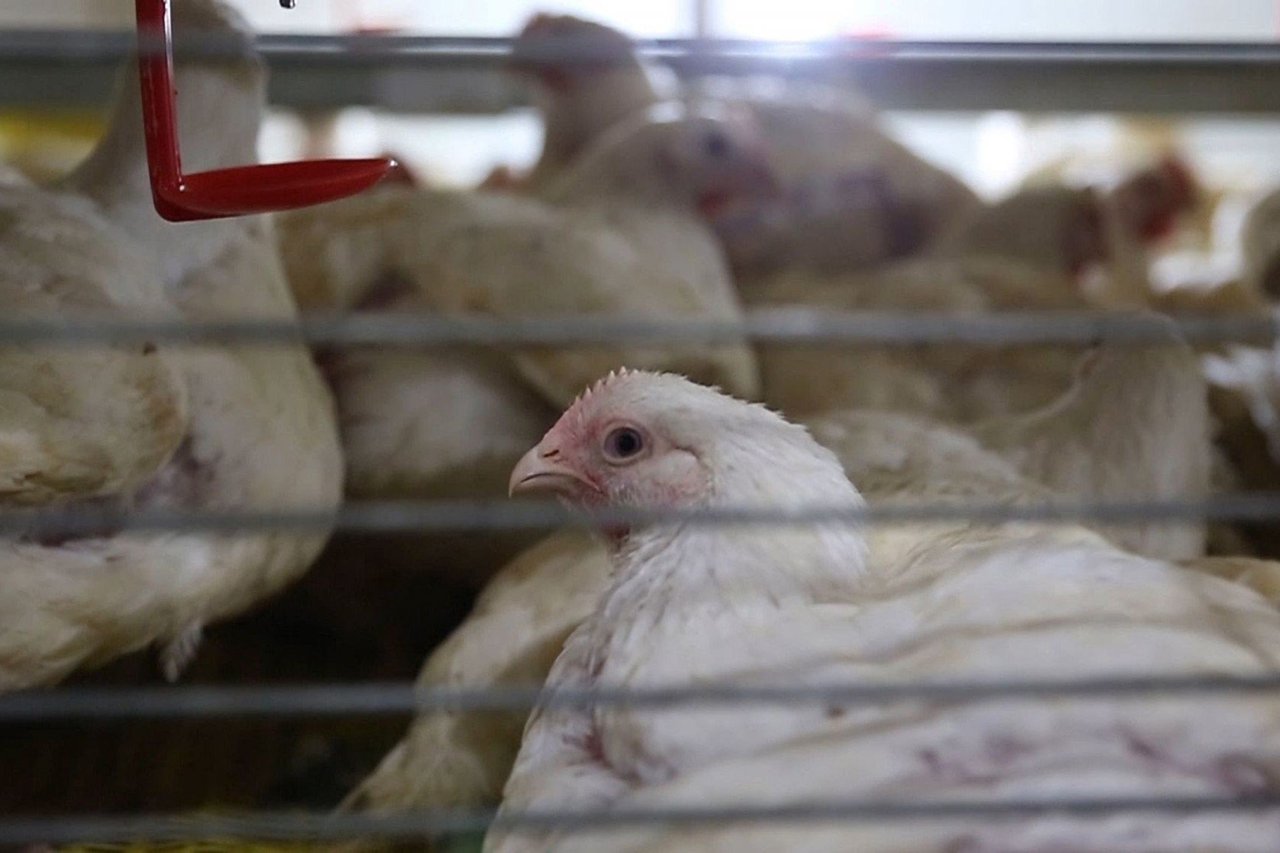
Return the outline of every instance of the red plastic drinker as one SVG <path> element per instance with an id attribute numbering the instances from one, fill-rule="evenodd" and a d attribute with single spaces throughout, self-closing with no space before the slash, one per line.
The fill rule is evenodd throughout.
<path id="1" fill-rule="evenodd" d="M 155 209 L 164 219 L 176 222 L 266 213 L 309 206 L 343 198 L 361 192 L 381 180 L 396 163 L 389 159 L 336 159 L 235 167 L 186 175 L 182 173 L 177 129 L 169 0 L 136 0 L 137 25 L 140 45 L 139 63 L 146 144 Z M 164 43 L 163 53 L 145 47 Z"/>

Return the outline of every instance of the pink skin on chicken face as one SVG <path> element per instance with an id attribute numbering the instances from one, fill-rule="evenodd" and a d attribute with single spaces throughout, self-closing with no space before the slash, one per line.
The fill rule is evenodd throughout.
<path id="1" fill-rule="evenodd" d="M 671 508 L 701 504 L 709 494 L 709 476 L 696 454 L 673 441 L 659 418 L 642 405 L 630 407 L 626 390 L 615 387 L 625 383 L 625 375 L 605 380 L 571 406 L 547 435 L 516 464 L 509 482 L 510 495 L 551 495 L 571 505 L 587 509 L 614 507 L 647 508 Z M 606 530 L 616 541 L 626 534 L 625 528 Z"/>

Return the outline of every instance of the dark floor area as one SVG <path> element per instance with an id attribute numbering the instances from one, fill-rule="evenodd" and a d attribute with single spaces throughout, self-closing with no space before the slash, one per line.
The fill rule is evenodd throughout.
<path id="1" fill-rule="evenodd" d="M 0 811 L 10 814 L 194 809 L 216 807 L 327 808 L 337 803 L 401 736 L 408 720 L 403 715 L 355 718 L 175 720 L 53 724 L 5 727 L 0 748 Z M 292 684 L 347 681 L 402 681 L 414 678 L 428 652 L 460 622 L 472 604 L 475 589 L 461 580 L 390 564 L 381 550 L 397 544 L 350 539 L 334 541 L 314 569 L 301 581 L 258 611 L 208 629 L 199 654 L 181 680 L 186 684 Z M 134 654 L 68 681 L 68 685 L 123 686 L 164 685 L 153 651 Z M 431 553 L 422 553 L 423 564 L 430 564 Z"/>

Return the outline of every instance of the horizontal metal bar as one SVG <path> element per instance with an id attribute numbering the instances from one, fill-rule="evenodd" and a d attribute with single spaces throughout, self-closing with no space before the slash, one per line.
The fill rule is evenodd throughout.
<path id="1" fill-rule="evenodd" d="M 408 347 L 479 345 L 502 347 L 541 346 L 583 346 L 616 343 L 731 345 L 750 341 L 818 346 L 952 344 L 987 346 L 1142 344 L 1168 342 L 1175 333 L 1195 344 L 1236 342 L 1269 345 L 1280 336 L 1279 315 L 1197 316 L 1164 317 L 1159 315 L 1091 312 L 1013 312 L 986 315 L 927 312 L 855 312 L 784 308 L 755 310 L 742 321 L 694 320 L 631 320 L 614 316 L 505 319 L 478 316 L 450 317 L 378 313 L 306 317 L 300 320 L 184 321 L 53 320 L 0 320 L 0 345 L 206 344 L 377 345 Z"/>
<path id="2" fill-rule="evenodd" d="M 953 801 L 869 800 L 820 800 L 777 805 L 652 808 L 618 808 L 590 811 L 542 811 L 510 812 L 499 815 L 490 810 L 442 810 L 379 815 L 264 812 L 241 816 L 148 815 L 126 816 L 71 816 L 0 819 L 0 844 L 26 844 L 103 843 L 137 841 L 257 840 L 264 841 L 370 839 L 414 839 L 450 833 L 478 832 L 493 826 L 518 830 L 617 830 L 640 826 L 670 825 L 858 823 L 872 821 L 1007 820 L 1050 814 L 1085 818 L 1135 812 L 1180 815 L 1207 813 L 1256 813 L 1280 808 L 1280 798 L 1272 796 L 1242 797 L 1096 797 Z"/>
<path id="3" fill-rule="evenodd" d="M 1280 111 L 1280 46 L 1273 43 L 1122 43 L 844 42 L 772 42 L 670 39 L 637 42 L 639 53 L 688 77 L 710 74 L 784 74 L 854 84 L 884 108 L 935 110 L 1116 111 L 1252 113 Z M 259 36 L 256 44 L 272 66 L 271 102 L 304 110 L 363 104 L 403 112 L 497 112 L 528 103 L 524 92 L 504 71 L 512 40 L 476 37 L 268 35 Z M 0 104 L 40 107 L 97 105 L 109 96 L 110 70 L 133 48 L 134 36 L 128 32 L 61 30 L 13 30 L 0 32 Z M 590 60 L 599 48 L 566 42 L 530 49 L 562 62 Z M 178 53 L 227 53 L 240 49 L 231 38 L 180 42 Z"/>
<path id="4" fill-rule="evenodd" d="M 998 681 L 919 681 L 903 683 L 856 683 L 781 686 L 707 685 L 636 688 L 546 689 L 539 685 L 510 685 L 478 688 L 422 687 L 406 683 L 340 684 L 273 687 L 203 686 L 161 688 L 61 688 L 0 696 L 0 724 L 65 721 L 119 721 L 145 719 L 215 719 L 231 717 L 326 717 L 510 711 L 527 711 L 536 708 L 571 710 L 620 707 L 658 710 L 675 708 L 808 706 L 812 705 L 863 706 L 905 701 L 962 702 L 994 699 L 1028 701 L 1063 698 L 1136 700 L 1159 696 L 1195 695 L 1206 700 L 1246 695 L 1280 693 L 1280 672 L 1250 676 L 1209 675 L 1158 677 L 1116 677 L 1070 680 L 1021 679 Z"/>
<path id="5" fill-rule="evenodd" d="M 770 67 L 799 61 L 833 63 L 941 61 L 966 61 L 1002 64 L 1047 61 L 1079 64 L 1114 63 L 1229 64 L 1250 65 L 1280 63 L 1280 45 L 1272 41 L 1196 42 L 1150 41 L 1086 41 L 868 40 L 846 39 L 783 40 L 659 38 L 633 40 L 637 56 L 659 62 L 725 63 L 725 69 L 746 61 Z M 253 40 L 257 52 L 270 61 L 306 58 L 313 63 L 343 66 L 396 63 L 473 62 L 488 63 L 509 57 L 517 39 L 504 36 L 437 36 L 414 34 L 308 34 L 260 33 Z M 0 30 L 0 57 L 49 60 L 119 61 L 130 56 L 136 48 L 147 53 L 164 51 L 163 39 L 139 39 L 133 30 L 19 28 Z M 616 57 L 616 48 L 591 39 L 544 36 L 535 43 L 522 42 L 519 55 L 525 61 L 590 62 Z M 245 41 L 232 33 L 179 33 L 174 46 L 175 57 L 212 58 L 236 57 L 244 53 Z"/>
<path id="6" fill-rule="evenodd" d="M 326 533 L 332 530 L 380 534 L 452 531 L 547 530 L 567 526 L 591 528 L 669 523 L 715 526 L 830 524 L 906 524 L 947 521 L 992 524 L 1012 522 L 1143 524 L 1176 524 L 1191 521 L 1280 521 L 1280 492 L 1230 494 L 1203 501 L 1068 501 L 1018 505 L 965 502 L 904 505 L 767 507 L 758 508 L 724 507 L 682 511 L 627 509 L 610 509 L 590 512 L 571 510 L 551 502 L 495 503 L 452 501 L 359 502 L 331 511 L 132 510 L 96 505 L 34 510 L 0 509 L 0 538 L 19 538 L 31 541 L 108 536 L 123 533 L 193 533 L 216 535 L 245 535 L 277 531 Z"/>

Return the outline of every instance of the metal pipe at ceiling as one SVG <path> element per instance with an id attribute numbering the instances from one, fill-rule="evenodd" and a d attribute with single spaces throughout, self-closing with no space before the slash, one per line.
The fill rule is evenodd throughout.
<path id="1" fill-rule="evenodd" d="M 712 74 L 781 74 L 853 83 L 884 108 L 942 110 L 1103 111 L 1253 113 L 1280 112 L 1280 45 L 1269 43 L 1029 43 L 860 41 L 774 42 L 732 40 L 662 39 L 637 41 L 639 54 L 688 76 Z M 271 101 L 285 107 L 377 106 L 401 112 L 496 112 L 526 103 L 523 91 L 503 70 L 511 38 L 350 35 L 333 36 L 264 34 L 256 43 L 273 70 Z M 9 30 L 0 32 L 0 105 L 82 105 L 103 103 L 110 95 L 110 70 L 127 56 L 135 44 L 132 34 L 112 31 Z M 543 51 L 562 62 L 587 61 L 595 56 L 589 45 L 548 42 Z M 226 39 L 208 38 L 176 45 L 177 54 L 213 54 L 232 49 Z"/>

